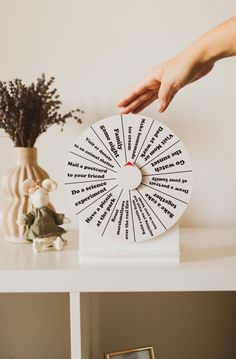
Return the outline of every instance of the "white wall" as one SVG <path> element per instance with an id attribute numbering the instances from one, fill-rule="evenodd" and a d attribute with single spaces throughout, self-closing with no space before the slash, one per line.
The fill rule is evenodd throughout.
<path id="1" fill-rule="evenodd" d="M 23 78 L 28 84 L 43 72 L 56 77 L 56 85 L 61 95 L 64 110 L 69 110 L 74 107 L 81 106 L 86 110 L 82 127 L 70 121 L 62 134 L 56 126 L 52 128 L 38 140 L 39 163 L 61 184 L 53 199 L 59 210 L 64 210 L 69 214 L 69 206 L 64 204 L 63 177 L 64 164 L 69 149 L 76 138 L 90 123 L 117 112 L 116 102 L 132 85 L 146 74 L 150 68 L 178 52 L 202 33 L 233 14 L 235 10 L 235 0 L 169 0 L 165 1 L 151 0 L 102 0 L 98 1 L 86 0 L 0 0 L 0 41 L 1 47 L 0 80 L 8 80 L 16 77 Z M 164 122 L 180 136 L 189 150 L 195 171 L 195 187 L 192 201 L 182 221 L 184 225 L 195 226 L 235 225 L 236 191 L 235 181 L 236 167 L 234 156 L 236 148 L 235 133 L 236 126 L 235 89 L 236 59 L 232 58 L 218 63 L 212 73 L 206 78 L 182 90 L 176 97 L 172 105 L 164 115 L 157 114 L 154 104 L 143 112 Z M 13 147 L 9 139 L 0 136 L 0 178 L 9 166 L 14 163 Z"/>

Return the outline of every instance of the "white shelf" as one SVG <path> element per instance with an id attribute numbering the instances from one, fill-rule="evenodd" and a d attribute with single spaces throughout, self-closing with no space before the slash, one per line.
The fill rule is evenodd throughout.
<path id="1" fill-rule="evenodd" d="M 76 232 L 71 230 L 68 239 L 68 244 L 63 252 L 48 250 L 37 255 L 32 252 L 30 245 L 26 244 L 17 245 L 0 241 L 0 292 L 111 292 L 134 291 L 223 291 L 236 290 L 236 228 L 211 229 L 207 228 L 181 229 L 181 264 L 177 266 L 138 266 L 131 265 L 97 266 L 79 265 L 78 258 L 78 240 Z"/>

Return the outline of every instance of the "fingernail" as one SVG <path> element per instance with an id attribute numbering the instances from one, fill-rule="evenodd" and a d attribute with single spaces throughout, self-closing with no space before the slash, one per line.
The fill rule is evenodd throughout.
<path id="1" fill-rule="evenodd" d="M 157 101 L 157 107 L 158 111 L 162 110 L 163 106 L 163 102 L 159 99 Z"/>

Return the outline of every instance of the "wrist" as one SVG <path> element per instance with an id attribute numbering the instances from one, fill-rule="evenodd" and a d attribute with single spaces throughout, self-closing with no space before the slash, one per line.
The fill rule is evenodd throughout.
<path id="1" fill-rule="evenodd" d="M 203 66 L 209 64 L 213 64 L 218 60 L 221 58 L 221 54 L 216 50 L 218 49 L 213 49 L 210 47 L 205 43 L 201 41 L 198 40 L 192 44 L 182 52 L 183 58 L 184 56 L 187 60 L 188 64 L 193 68 L 196 66 Z"/>

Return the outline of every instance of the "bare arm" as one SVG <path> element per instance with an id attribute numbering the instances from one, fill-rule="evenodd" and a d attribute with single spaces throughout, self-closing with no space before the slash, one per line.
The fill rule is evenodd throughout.
<path id="1" fill-rule="evenodd" d="M 155 67 L 144 80 L 140 82 L 123 98 L 117 103 L 118 107 L 122 108 L 122 113 L 138 113 L 158 98 L 157 110 L 161 112 L 164 112 L 175 95 L 180 89 L 188 84 L 197 80 L 209 73 L 212 69 L 216 61 L 223 58 L 236 55 L 236 15 L 203 35 L 178 55 Z"/>

